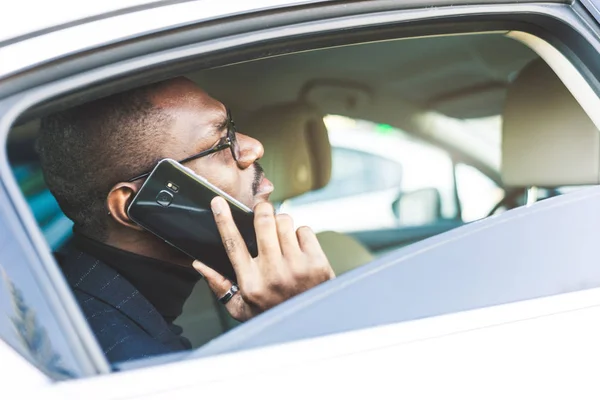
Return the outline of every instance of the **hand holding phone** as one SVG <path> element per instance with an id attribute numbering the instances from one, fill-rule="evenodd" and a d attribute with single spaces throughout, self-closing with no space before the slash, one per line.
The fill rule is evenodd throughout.
<path id="1" fill-rule="evenodd" d="M 232 317 L 241 321 L 245 321 L 278 304 L 335 276 L 329 262 L 312 230 L 307 227 L 302 227 L 295 231 L 291 217 L 285 214 L 275 215 L 273 207 L 268 203 L 261 203 L 256 206 L 254 212 L 254 229 L 256 233 L 258 254 L 255 258 L 251 255 L 239 230 L 234 221 L 230 206 L 223 198 L 217 197 L 211 201 L 211 206 L 219 233 L 236 275 L 239 291 L 226 304 L 226 308 Z M 220 298 L 231 288 L 232 283 L 212 268 L 197 260 L 193 264 L 194 268 L 204 276 L 212 291 Z"/>

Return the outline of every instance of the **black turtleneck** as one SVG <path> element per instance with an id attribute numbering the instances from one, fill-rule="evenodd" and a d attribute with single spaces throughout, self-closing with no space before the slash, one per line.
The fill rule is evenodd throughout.
<path id="1" fill-rule="evenodd" d="M 158 260 L 122 250 L 91 239 L 79 233 L 75 233 L 73 244 L 79 249 L 97 258 L 115 270 L 131 283 L 158 311 L 168 324 L 172 324 L 175 319 L 181 315 L 184 303 L 191 294 L 193 288 L 201 276 L 192 266 L 186 267 Z"/>

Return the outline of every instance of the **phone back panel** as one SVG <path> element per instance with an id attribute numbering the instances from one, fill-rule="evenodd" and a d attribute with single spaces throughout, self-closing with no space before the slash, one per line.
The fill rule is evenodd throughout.
<path id="1" fill-rule="evenodd" d="M 189 170 L 172 160 L 167 159 L 159 162 L 128 208 L 128 214 L 133 221 L 191 257 L 202 261 L 228 278 L 235 281 L 235 275 L 228 259 L 209 204 L 213 198 L 220 195 L 228 200 L 235 222 L 247 245 L 251 254 L 256 255 L 256 238 L 253 223 L 253 214 L 232 203 L 236 201 L 223 192 Z"/>

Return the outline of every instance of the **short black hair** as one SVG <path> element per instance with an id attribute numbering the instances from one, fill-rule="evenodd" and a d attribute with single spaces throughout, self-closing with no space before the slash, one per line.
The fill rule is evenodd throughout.
<path id="1" fill-rule="evenodd" d="M 153 165 L 161 158 L 160 153 L 161 144 L 168 140 L 166 130 L 170 122 L 170 117 L 152 102 L 150 94 L 162 84 L 158 83 L 123 92 L 77 106 L 42 118 L 37 147 L 46 184 L 64 212 L 81 232 L 98 240 L 105 240 L 107 235 L 107 211 L 105 202 L 110 189 L 118 182 L 125 181 Z"/>

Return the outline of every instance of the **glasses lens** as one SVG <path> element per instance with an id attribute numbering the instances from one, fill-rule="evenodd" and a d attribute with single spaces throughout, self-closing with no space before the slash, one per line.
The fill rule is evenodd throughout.
<path id="1" fill-rule="evenodd" d="M 239 144 L 237 140 L 236 129 L 235 124 L 231 116 L 231 114 L 229 110 L 228 111 L 229 126 L 228 129 L 228 137 L 231 144 L 231 150 L 233 158 L 237 161 L 239 157 L 240 153 Z"/>

